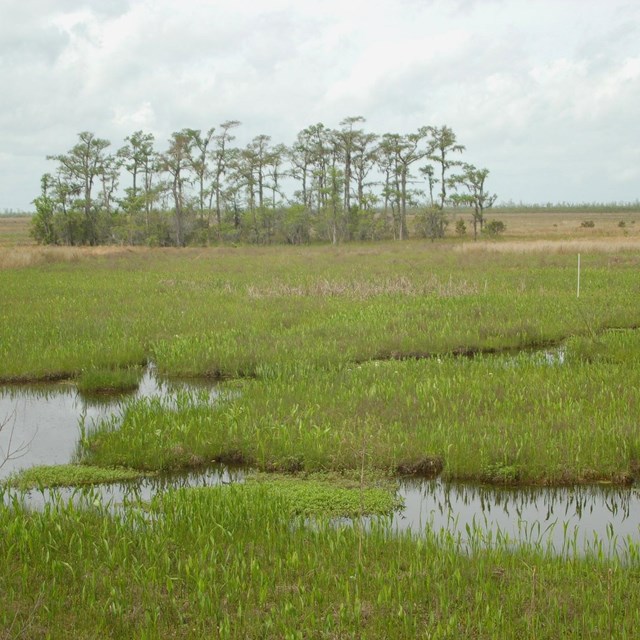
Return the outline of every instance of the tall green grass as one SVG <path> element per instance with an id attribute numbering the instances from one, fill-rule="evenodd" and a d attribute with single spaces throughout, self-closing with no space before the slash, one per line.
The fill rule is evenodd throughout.
<path id="1" fill-rule="evenodd" d="M 640 470 L 640 395 L 640 334 L 636 332 L 613 332 L 596 340 L 602 352 L 612 354 L 596 362 L 583 360 L 587 340 L 572 340 L 561 354 L 494 355 L 472 358 L 447 356 L 438 358 L 378 361 L 329 369 L 274 369 L 262 378 L 235 385 L 212 406 L 209 397 L 182 393 L 176 402 L 159 398 L 135 400 L 127 404 L 122 421 L 106 421 L 87 437 L 81 458 L 90 464 L 127 466 L 144 469 L 164 469 L 188 465 L 190 461 L 242 461 L 265 469 L 304 470 L 360 468 L 363 458 L 368 466 L 389 471 L 443 469 L 444 477 L 502 483 L 564 484 L 593 481 L 629 482 Z"/>
<path id="2" fill-rule="evenodd" d="M 514 549 L 507 540 L 493 540 L 490 546 L 480 532 L 470 527 L 464 536 L 449 533 L 393 534 L 383 520 L 365 533 L 360 526 L 340 526 L 324 519 L 310 521 L 293 515 L 287 498 L 257 484 L 193 490 L 176 490 L 157 496 L 146 509 L 131 507 L 113 514 L 92 503 L 90 494 L 85 507 L 62 503 L 31 513 L 16 503 L 0 510 L 1 587 L 0 632 L 4 637 L 133 638 L 421 638 L 635 638 L 640 620 L 640 563 L 637 549 L 631 546 L 625 556 L 606 558 L 595 550 L 583 557 L 556 557 L 539 544 Z"/>
<path id="3" fill-rule="evenodd" d="M 606 327 L 626 327 L 639 325 L 637 305 L 639 256 L 633 251 L 582 255 L 583 278 L 580 302 L 575 301 L 575 256 L 560 253 L 494 254 L 487 252 L 456 253 L 448 247 L 417 243 L 387 244 L 329 248 L 225 249 L 137 252 L 85 258 L 73 263 L 56 263 L 0 271 L 3 303 L 0 307 L 0 380 L 43 379 L 78 375 L 82 370 L 124 368 L 153 359 L 162 374 L 230 377 L 260 375 L 262 368 L 303 362 L 322 367 L 375 358 L 482 349 L 518 348 L 543 344 Z"/>

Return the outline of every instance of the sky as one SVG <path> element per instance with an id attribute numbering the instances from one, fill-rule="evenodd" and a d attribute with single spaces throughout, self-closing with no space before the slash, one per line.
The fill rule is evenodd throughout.
<path id="1" fill-rule="evenodd" d="M 114 153 L 136 129 L 155 134 L 157 150 L 164 150 L 170 134 L 185 127 L 206 130 L 229 120 L 240 120 L 236 143 L 243 146 L 260 133 L 270 135 L 274 143 L 291 144 L 299 131 L 319 121 L 332 128 L 348 116 L 364 116 L 366 131 L 410 133 L 425 125 L 450 126 L 466 149 L 463 160 L 490 170 L 487 186 L 503 202 L 626 202 L 640 200 L 640 0 L 239 0 L 0 0 L 0 210 L 30 210 L 43 173 L 56 167 L 46 156 L 68 152 L 83 130 L 111 141 Z"/>

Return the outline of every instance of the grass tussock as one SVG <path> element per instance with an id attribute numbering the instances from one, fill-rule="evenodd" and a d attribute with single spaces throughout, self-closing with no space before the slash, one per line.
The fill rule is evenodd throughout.
<path id="1" fill-rule="evenodd" d="M 122 369 L 87 369 L 81 372 L 76 381 L 76 385 L 79 392 L 87 395 L 98 394 L 110 394 L 131 392 L 137 390 L 143 373 L 141 366 Z"/>

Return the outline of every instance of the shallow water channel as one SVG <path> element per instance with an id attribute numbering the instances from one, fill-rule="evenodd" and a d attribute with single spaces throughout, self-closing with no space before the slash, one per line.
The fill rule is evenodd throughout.
<path id="1" fill-rule="evenodd" d="M 448 531 L 463 538 L 480 535 L 490 543 L 500 538 L 514 544 L 531 543 L 546 547 L 550 544 L 559 554 L 581 553 L 588 549 L 608 555 L 625 552 L 629 547 L 640 545 L 640 488 L 601 485 L 566 488 L 500 488 L 433 480 L 401 479 L 398 492 L 406 505 L 392 517 L 391 526 L 396 530 L 410 530 L 416 534 L 428 527 L 435 531 Z M 5 425 L 0 434 L 0 463 L 9 451 L 20 454 L 0 467 L 0 480 L 20 469 L 38 465 L 64 464 L 73 460 L 80 434 L 79 424 L 83 421 L 88 428 L 95 421 L 120 412 L 121 400 L 112 398 L 92 399 L 82 397 L 70 383 L 36 385 L 13 385 L 0 387 L 0 423 Z M 90 489 L 91 498 L 117 505 L 127 500 L 148 499 L 154 494 L 178 486 L 209 486 L 243 481 L 246 471 L 219 466 L 211 469 L 144 479 L 130 483 L 98 486 Z M 202 388 L 197 382 L 168 382 L 158 379 L 151 368 L 144 375 L 134 397 L 170 396 L 178 390 Z M 66 500 L 82 494 L 78 489 L 31 491 L 20 498 L 36 509 L 51 499 Z M 209 385 L 212 401 L 215 401 L 215 386 Z"/>
<path id="2" fill-rule="evenodd" d="M 138 388 L 134 393 L 114 395 L 96 394 L 88 396 L 79 393 L 71 382 L 0 386 L 0 425 L 5 425 L 0 432 L 0 464 L 8 454 L 13 454 L 0 469 L 0 480 L 18 470 L 38 465 L 64 464 L 72 461 L 80 436 L 80 423 L 89 429 L 92 423 L 119 413 L 123 402 L 131 398 L 154 397 L 170 397 L 180 390 L 194 391 L 206 388 L 214 398 L 216 394 L 215 385 L 209 381 L 191 380 L 186 381 L 176 380 L 167 381 L 157 377 L 153 368 L 149 366 L 142 377 Z"/>

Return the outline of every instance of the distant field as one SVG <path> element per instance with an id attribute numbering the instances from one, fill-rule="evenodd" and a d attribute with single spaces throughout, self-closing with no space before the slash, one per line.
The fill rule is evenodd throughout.
<path id="1" fill-rule="evenodd" d="M 486 215 L 487 220 L 502 220 L 507 228 L 500 240 L 590 240 L 606 238 L 613 239 L 640 239 L 640 211 L 627 210 L 607 212 L 583 211 L 568 209 L 564 211 L 550 211 L 538 212 L 489 210 Z M 31 217 L 26 215 L 0 215 L 0 247 L 36 246 L 29 234 Z M 469 243 L 473 241 L 473 231 L 471 217 L 467 210 L 449 214 L 450 223 L 447 232 L 447 242 Z M 467 227 L 467 234 L 460 238 L 455 233 L 455 221 L 461 217 L 465 222 Z M 583 222 L 593 222 L 594 227 L 582 227 Z"/>
<path id="2" fill-rule="evenodd" d="M 31 216 L 8 216 L 0 215 L 0 247 L 35 244 L 29 234 Z"/>
<path id="3" fill-rule="evenodd" d="M 610 237 L 614 238 L 635 237 L 640 237 L 640 211 L 620 211 L 604 213 L 569 211 L 535 213 L 517 212 L 503 213 L 489 211 L 486 217 L 503 221 L 506 226 L 505 237 L 510 238 L 526 239 L 530 238 L 561 239 L 571 238 L 588 239 L 596 237 Z M 581 226 L 583 222 L 594 222 L 594 227 L 585 227 Z"/>

